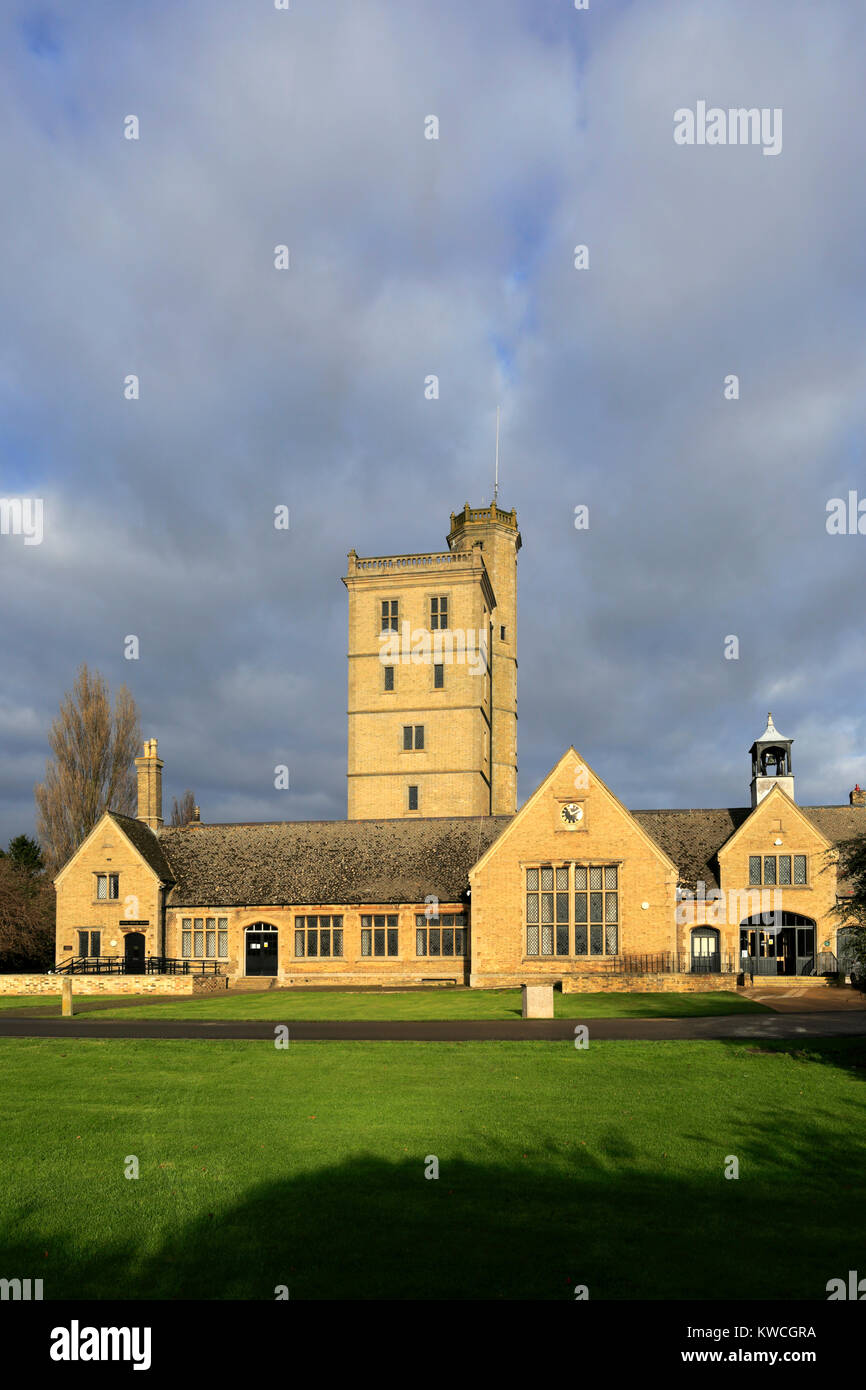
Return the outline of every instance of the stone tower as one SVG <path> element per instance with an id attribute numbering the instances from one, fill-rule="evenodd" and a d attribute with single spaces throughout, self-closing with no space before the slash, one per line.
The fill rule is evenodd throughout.
<path id="1" fill-rule="evenodd" d="M 513 814 L 516 808 L 516 558 L 521 542 L 515 513 L 493 506 L 472 510 L 467 503 L 461 513 L 452 514 L 447 552 L 362 558 L 351 550 L 344 582 L 349 593 L 348 701 L 348 818 L 355 819 Z"/>

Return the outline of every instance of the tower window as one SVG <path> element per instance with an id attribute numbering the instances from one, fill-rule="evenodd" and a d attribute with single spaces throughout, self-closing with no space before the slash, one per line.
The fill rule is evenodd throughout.
<path id="1" fill-rule="evenodd" d="M 398 632 L 399 601 L 396 599 L 386 599 L 381 601 L 381 631 L 385 632 L 389 631 Z"/>
<path id="2" fill-rule="evenodd" d="M 444 664 L 438 663 L 434 665 L 434 689 L 444 689 Z"/>
<path id="3" fill-rule="evenodd" d="M 394 666 L 384 666 L 384 691 L 394 691 Z"/>
<path id="4" fill-rule="evenodd" d="M 408 785 L 408 809 L 411 811 L 417 811 L 419 807 L 418 785 Z"/>
<path id="5" fill-rule="evenodd" d="M 502 625 L 500 627 L 500 640 L 504 642 L 506 639 L 506 626 Z"/>
<path id="6" fill-rule="evenodd" d="M 420 725 L 416 726 L 403 726 L 403 751 L 420 750 L 424 749 L 424 726 Z"/>
<path id="7" fill-rule="evenodd" d="M 443 630 L 448 628 L 448 600 L 447 596 L 434 596 L 430 598 L 431 611 L 430 626 L 431 630 Z"/>

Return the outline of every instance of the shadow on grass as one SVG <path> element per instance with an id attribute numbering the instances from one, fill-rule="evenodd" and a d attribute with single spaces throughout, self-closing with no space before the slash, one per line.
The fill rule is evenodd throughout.
<path id="1" fill-rule="evenodd" d="M 684 1181 L 681 1168 L 666 1174 L 665 1133 L 661 1127 L 652 1172 L 635 1171 L 636 1143 L 626 1124 L 611 1126 L 589 1149 L 545 1144 L 505 1161 L 442 1160 L 439 1180 L 424 1179 L 425 1155 L 392 1163 L 362 1152 L 344 1163 L 251 1186 L 238 1204 L 225 1203 L 218 1188 L 203 1197 L 200 1217 L 171 1229 L 169 1194 L 158 1173 L 143 1171 L 128 1211 L 110 1212 L 129 1234 L 124 1240 L 81 1247 L 71 1210 L 65 1236 L 3 1243 L 3 1275 L 45 1278 L 45 1298 L 196 1299 L 274 1299 L 277 1286 L 286 1285 L 293 1300 L 573 1300 L 575 1284 L 587 1284 L 591 1299 L 826 1299 L 826 1282 L 863 1262 L 856 1213 L 863 1203 L 862 1150 L 852 1137 L 834 1135 L 825 1116 L 802 1122 L 794 1135 L 781 1128 L 769 1105 L 766 1123 L 733 1128 L 729 1140 L 693 1135 L 706 1150 L 706 1166 Z M 740 1180 L 725 1180 L 724 1165 L 731 1152 L 740 1159 Z M 147 1239 L 155 1224 L 162 1232 L 157 1252 Z M 148 1220 L 147 1187 L 153 1190 L 153 1221 Z"/>

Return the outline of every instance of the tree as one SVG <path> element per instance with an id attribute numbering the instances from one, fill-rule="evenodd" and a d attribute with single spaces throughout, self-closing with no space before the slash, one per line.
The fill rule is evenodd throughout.
<path id="1" fill-rule="evenodd" d="M 39 844 L 33 839 L 24 833 L 10 840 L 8 851 L 8 859 L 17 867 L 28 873 L 32 876 L 44 869 L 44 861 Z"/>
<path id="2" fill-rule="evenodd" d="M 181 827 L 195 820 L 195 799 L 193 791 L 187 788 L 179 803 L 177 797 L 173 798 L 173 804 L 170 823 L 172 827 Z"/>
<path id="3" fill-rule="evenodd" d="M 107 808 L 126 814 L 135 814 L 137 792 L 134 759 L 141 746 L 140 721 L 135 701 L 125 684 L 118 689 L 112 710 L 109 688 L 100 673 L 81 664 L 71 691 L 66 693 L 48 735 L 53 758 L 47 761 L 45 781 L 35 788 L 38 834 L 48 872 L 53 875 L 61 868 Z"/>
<path id="4" fill-rule="evenodd" d="M 858 980 L 866 981 L 866 836 L 846 841 L 838 846 L 837 876 L 839 882 L 847 882 L 853 892 L 831 910 L 840 920 L 840 928 L 845 927 L 845 954 L 847 958 L 843 968 Z M 839 944 L 837 935 L 837 955 Z"/>
<path id="5" fill-rule="evenodd" d="M 55 891 L 44 873 L 32 870 L 17 863 L 11 854 L 0 856 L 0 968 L 7 971 L 48 968 L 54 960 L 55 920 Z"/>

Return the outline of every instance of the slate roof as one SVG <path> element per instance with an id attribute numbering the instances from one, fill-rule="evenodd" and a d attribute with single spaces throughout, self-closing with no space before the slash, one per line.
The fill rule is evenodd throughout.
<path id="1" fill-rule="evenodd" d="M 162 829 L 158 837 L 133 817 L 110 813 L 163 882 L 173 886 L 168 899 L 169 906 L 235 906 L 361 903 L 419 903 L 432 895 L 443 901 L 459 901 L 465 894 L 471 868 L 511 821 L 510 816 L 207 825 Z M 678 867 L 680 883 L 693 889 L 701 879 L 709 890 L 719 888 L 718 851 L 751 814 L 751 807 L 637 810 L 632 813 L 641 826 Z M 799 807 L 832 844 L 866 833 L 866 808 L 846 806 Z"/>
<path id="2" fill-rule="evenodd" d="M 383 820 L 205 825 L 161 830 L 158 842 L 170 865 L 176 884 L 168 898 L 169 906 L 222 906 L 366 903 L 421 903 L 432 894 L 442 901 L 460 901 L 467 889 L 470 869 L 511 820 L 510 816 Z"/>
<path id="3" fill-rule="evenodd" d="M 108 814 L 119 826 L 163 883 L 174 883 L 174 874 L 161 846 L 159 839 L 144 822 L 127 815 L 112 811 Z"/>
<path id="4" fill-rule="evenodd" d="M 636 810 L 631 814 L 678 866 L 681 885 L 693 888 L 700 879 L 711 889 L 719 888 L 718 851 L 751 814 L 752 807 L 678 810 Z M 866 834 L 866 808 L 847 806 L 797 807 L 830 842 L 837 845 L 847 839 Z M 841 892 L 847 885 L 840 882 L 838 886 Z"/>

